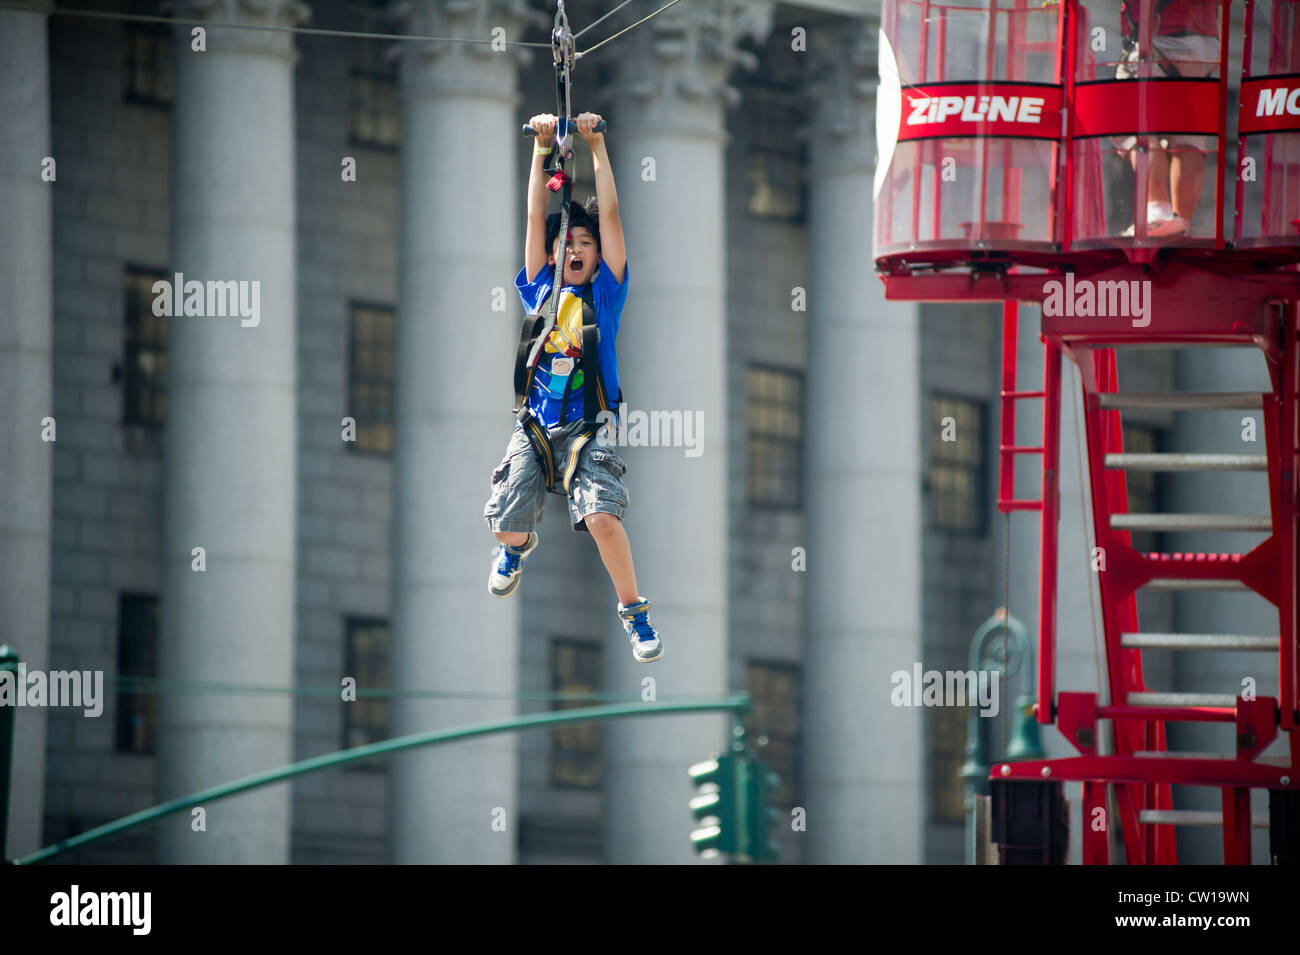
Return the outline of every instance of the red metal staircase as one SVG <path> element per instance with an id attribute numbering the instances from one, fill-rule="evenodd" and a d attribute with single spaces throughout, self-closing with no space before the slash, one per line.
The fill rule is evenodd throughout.
<path id="1" fill-rule="evenodd" d="M 1300 115 L 1291 106 L 1300 69 L 1300 0 L 1189 0 L 1201 36 L 1217 35 L 1218 49 L 1187 60 L 1193 71 L 1171 74 L 1152 53 L 1163 23 L 1154 4 L 1069 0 L 1039 4 L 1018 0 L 882 0 L 873 215 L 874 259 L 890 301 L 1005 302 L 999 507 L 1039 512 L 1041 536 L 1037 719 L 1057 726 L 1078 756 L 995 766 L 991 816 L 1004 861 L 1059 861 L 1064 857 L 1062 780 L 1082 782 L 1084 862 L 1109 862 L 1111 826 L 1091 825 L 1113 792 L 1126 862 L 1174 863 L 1176 826 L 1222 824 L 1225 862 L 1250 861 L 1250 789 L 1270 789 L 1270 844 L 1273 857 L 1300 863 L 1300 749 L 1296 742 L 1296 337 L 1300 308 Z M 1097 570 L 1102 637 L 1100 686 L 1058 688 L 1056 638 L 1062 368 L 1066 358 L 1079 369 L 1092 541 L 1106 556 Z M 1250 347 L 1267 366 L 1270 384 L 1259 393 L 1127 393 L 1119 388 L 1116 349 Z M 1152 470 L 1173 473 L 1250 471 L 1267 474 L 1267 493 L 1254 514 L 1131 513 L 1127 475 Z M 1263 419 L 1264 455 L 1124 449 L 1123 423 L 1153 410 L 1193 416 L 1225 409 L 1254 411 Z M 1268 633 L 1152 632 L 1139 626 L 1137 594 L 1142 591 L 1255 593 L 1277 610 L 1277 626 Z M 1234 661 L 1236 650 L 1268 655 L 1276 665 L 1276 696 L 1246 699 L 1240 673 L 1224 672 L 1214 694 L 1192 694 L 1178 685 L 1148 685 L 1142 654 L 1155 650 Z M 1240 553 L 1138 552 L 1132 534 L 1151 531 L 1163 534 L 1249 532 L 1259 539 Z M 1043 383 L 1016 381 L 1016 303 L 1050 303 L 1042 322 Z M 1165 729 L 1179 723 L 1229 724 L 1235 732 L 1230 752 L 1171 752 Z M 1174 786 L 1219 789 L 1220 813 L 1174 810 Z M 1018 445 L 1015 422 L 1020 403 L 1043 401 L 1043 441 Z M 1027 455 L 1041 460 L 1041 494 L 1016 495 L 1013 464 Z M 1291 734 L 1286 766 L 1260 756 L 1280 733 Z M 1183 217 L 1182 229 L 1153 229 L 1165 200 Z M 1071 298 L 1079 284 L 1097 298 Z"/>
<path id="2" fill-rule="evenodd" d="M 1019 391 L 1016 380 L 1016 303 L 1005 303 L 999 509 L 1042 511 L 1038 716 L 1041 723 L 1055 723 L 1080 756 L 995 765 L 994 779 L 1083 782 L 1083 820 L 1107 812 L 1106 786 L 1114 785 L 1126 860 L 1131 864 L 1177 863 L 1174 826 L 1222 824 L 1225 863 L 1250 863 L 1250 789 L 1299 789 L 1296 725 L 1296 305 L 1248 281 L 1221 276 L 1239 294 L 1232 309 L 1167 301 L 1165 319 L 1141 330 L 1113 319 L 1043 318 L 1044 378 L 1042 391 Z M 1056 573 L 1061 404 L 1061 357 L 1074 361 L 1080 373 L 1093 539 L 1105 559 L 1098 573 L 1105 652 L 1105 704 L 1092 692 L 1056 692 Z M 1246 346 L 1260 350 L 1273 386 L 1269 393 L 1125 393 L 1118 389 L 1116 348 Z M 1238 408 L 1262 413 L 1266 454 L 1125 453 L 1122 443 L 1123 413 L 1137 408 L 1187 412 Z M 1126 474 L 1137 470 L 1173 472 L 1268 471 L 1268 499 L 1259 515 L 1134 513 L 1128 510 Z M 1277 608 L 1278 631 L 1274 634 L 1146 633 L 1139 626 L 1136 596 L 1140 590 L 1254 591 Z M 1141 653 L 1148 648 L 1196 653 L 1251 650 L 1275 656 L 1278 695 L 1246 699 L 1234 693 L 1194 694 L 1146 685 Z M 1245 553 L 1141 553 L 1132 546 L 1133 531 L 1257 531 L 1269 535 Z M 1235 750 L 1222 753 L 1174 753 L 1167 749 L 1165 729 L 1169 722 L 1215 722 L 1235 725 Z M 1015 445 L 1015 405 L 1028 398 L 1045 401 L 1042 447 Z M 1014 498 L 1013 460 L 1019 454 L 1042 454 L 1042 497 L 1036 500 Z M 1174 811 L 1171 786 L 1211 786 L 1222 790 L 1222 813 Z M 1109 841 L 1105 828 L 1083 825 L 1084 863 L 1109 862 Z M 1290 733 L 1290 757 L 1280 761 L 1259 758 L 1281 731 Z M 1100 721 L 1109 721 L 1114 735 L 1108 754 L 1099 753 Z M 1240 688 L 1244 674 L 1224 674 L 1223 687 Z"/>

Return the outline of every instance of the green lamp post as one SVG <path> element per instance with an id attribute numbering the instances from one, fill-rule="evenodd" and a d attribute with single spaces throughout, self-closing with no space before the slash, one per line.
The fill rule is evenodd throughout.
<path id="1" fill-rule="evenodd" d="M 0 863 L 7 859 L 5 852 L 7 844 L 7 827 L 12 774 L 14 722 L 15 707 L 11 706 L 0 706 Z M 0 648 L 0 671 L 9 671 L 16 685 L 19 659 L 14 649 L 4 643 Z"/>
<path id="2" fill-rule="evenodd" d="M 982 670 L 1005 671 L 1007 681 L 1023 667 L 1027 678 L 1021 680 L 1021 691 L 1014 706 L 1016 725 L 1005 756 L 1006 762 L 1046 757 L 1039 740 L 1038 726 L 1033 709 L 1035 700 L 1031 677 L 1034 671 L 1032 650 L 1024 625 L 1000 607 L 977 630 L 971 642 L 970 669 L 978 675 Z M 966 864 L 974 864 L 976 856 L 976 795 L 989 795 L 990 747 L 984 728 L 993 721 L 980 716 L 978 710 L 972 706 L 968 722 L 966 761 L 958 773 L 966 782 L 965 804 L 967 821 L 966 844 Z M 1004 720 L 1013 718 L 1011 714 L 1004 714 Z"/>

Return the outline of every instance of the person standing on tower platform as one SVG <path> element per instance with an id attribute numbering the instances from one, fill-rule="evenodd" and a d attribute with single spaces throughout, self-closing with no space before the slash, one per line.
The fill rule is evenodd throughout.
<path id="1" fill-rule="evenodd" d="M 1149 75 L 1176 78 L 1216 77 L 1220 59 L 1219 4 L 1210 0 L 1123 0 L 1121 22 L 1125 55 L 1116 70 L 1116 78 L 1137 78 L 1139 61 L 1153 61 L 1155 72 Z M 1150 137 L 1148 171 L 1147 235 L 1155 239 L 1187 234 L 1205 186 L 1207 137 L 1201 136 Z M 1139 49 L 1140 23 L 1151 7 L 1151 50 Z M 1136 136 L 1126 137 L 1117 144 L 1129 151 L 1131 165 L 1137 170 Z M 1133 236 L 1136 229 L 1131 225 L 1124 235 Z"/>

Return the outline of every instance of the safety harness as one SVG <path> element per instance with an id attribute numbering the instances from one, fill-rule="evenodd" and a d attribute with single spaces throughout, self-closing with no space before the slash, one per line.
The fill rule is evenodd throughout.
<path id="1" fill-rule="evenodd" d="M 600 426 L 600 414 L 611 409 L 599 363 L 598 348 L 600 337 L 590 282 L 581 292 L 582 317 L 580 354 L 575 368 L 568 376 L 560 406 L 561 424 L 570 392 L 579 373 L 583 376 L 584 416 L 582 433 L 570 442 L 568 459 L 560 469 L 546 428 L 528 408 L 528 397 L 546 341 L 557 326 L 568 240 L 572 180 L 565 170 L 565 161 L 573 157 L 572 142 L 573 122 L 570 116 L 570 77 L 575 60 L 574 37 L 569 28 L 563 0 L 559 2 L 551 39 L 557 82 L 557 113 L 560 117 L 556 143 L 542 169 L 552 174 L 546 188 L 561 195 L 559 234 L 560 251 L 548 300 L 524 317 L 515 361 L 514 376 L 515 402 L 514 411 L 545 474 L 547 491 L 568 496 L 579 453 Z M 525 125 L 525 133 L 535 135 L 535 131 Z M 620 391 L 614 406 L 623 399 Z M 556 488 L 558 475 L 562 491 Z M 604 129 L 603 121 L 595 128 Z"/>
<path id="2" fill-rule="evenodd" d="M 530 313 L 524 317 L 514 370 L 516 418 L 524 429 L 545 476 L 548 491 L 568 495 L 578 453 L 601 425 L 600 416 L 622 401 L 621 391 L 613 406 L 609 402 L 598 356 L 599 332 L 590 284 L 582 290 L 581 352 L 577 359 L 577 366 L 568 376 L 560 403 L 562 424 L 571 390 L 580 373 L 583 380 L 583 430 L 570 443 L 568 459 L 561 471 L 558 467 L 547 429 L 528 407 L 527 400 L 544 342 L 555 322 L 555 309 L 553 303 L 546 314 Z M 561 491 L 556 488 L 557 473 L 561 476 Z"/>

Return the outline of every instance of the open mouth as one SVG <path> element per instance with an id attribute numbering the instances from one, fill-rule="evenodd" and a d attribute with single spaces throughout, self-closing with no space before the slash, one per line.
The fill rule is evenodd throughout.
<path id="1" fill-rule="evenodd" d="M 583 263 L 581 259 L 575 259 L 570 260 L 569 266 L 572 271 L 579 272 L 583 269 Z"/>

